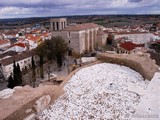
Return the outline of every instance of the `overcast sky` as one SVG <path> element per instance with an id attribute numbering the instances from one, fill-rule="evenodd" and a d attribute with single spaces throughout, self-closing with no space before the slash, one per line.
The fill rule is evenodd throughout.
<path id="1" fill-rule="evenodd" d="M 105 15 L 112 14 L 160 14 L 160 0 L 0 0 L 0 19 L 5 18 L 15 18 L 34 17 L 54 16 L 73 15 L 83 15 L 102 14 L 107 14 Z"/>

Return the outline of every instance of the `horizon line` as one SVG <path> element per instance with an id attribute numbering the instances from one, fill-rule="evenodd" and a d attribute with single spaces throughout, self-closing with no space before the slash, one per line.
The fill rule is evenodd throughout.
<path id="1" fill-rule="evenodd" d="M 8 18 L 0 18 L 0 20 L 11 19 L 20 19 L 35 18 L 49 18 L 53 17 L 54 18 L 65 17 L 69 17 L 84 16 L 160 16 L 160 14 L 83 14 L 79 15 L 67 15 L 53 16 L 41 16 L 37 17 L 39 16 L 35 17 L 37 16 L 33 17 L 35 16 L 31 17 L 22 17 Z"/>

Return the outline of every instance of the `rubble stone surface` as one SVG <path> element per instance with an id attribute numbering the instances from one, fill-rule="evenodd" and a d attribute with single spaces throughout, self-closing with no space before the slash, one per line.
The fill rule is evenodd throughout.
<path id="1" fill-rule="evenodd" d="M 45 108 L 47 106 L 48 106 L 51 101 L 51 99 L 50 95 L 45 95 L 43 96 L 36 101 L 34 107 L 34 109 L 38 112 L 39 112 Z"/>
<path id="2" fill-rule="evenodd" d="M 90 67 L 79 70 L 68 82 L 64 87 L 65 93 L 60 97 L 56 101 L 53 105 L 51 105 L 38 116 L 37 119 L 42 120 L 73 120 L 71 119 L 77 120 L 81 119 L 85 120 L 94 119 L 98 120 L 101 119 L 110 119 L 119 120 L 126 118 L 128 114 L 134 114 L 139 103 L 143 97 L 147 88 L 149 81 L 145 81 L 143 77 L 138 73 L 131 69 L 127 67 L 114 64 L 104 63 L 100 63 L 102 64 L 97 64 Z"/>

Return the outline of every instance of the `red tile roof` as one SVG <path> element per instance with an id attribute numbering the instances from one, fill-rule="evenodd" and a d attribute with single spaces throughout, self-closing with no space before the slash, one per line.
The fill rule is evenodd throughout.
<path id="1" fill-rule="evenodd" d="M 10 40 L 6 39 L 1 39 L 0 41 L 0 45 L 5 44 L 10 42 Z"/>
<path id="2" fill-rule="evenodd" d="M 29 39 L 29 40 L 33 41 L 37 41 L 42 38 L 39 36 L 33 36 L 27 39 Z"/>
<path id="3" fill-rule="evenodd" d="M 144 44 L 135 44 L 131 42 L 126 42 L 121 44 L 120 43 L 120 47 L 128 51 L 130 51 L 136 48 L 137 47 L 144 47 Z"/>
<path id="4" fill-rule="evenodd" d="M 42 38 L 40 37 L 42 36 L 33 36 L 33 34 L 27 34 L 26 37 L 27 39 L 32 41 L 36 41 Z"/>
<path id="5" fill-rule="evenodd" d="M 27 46 L 23 43 L 18 43 L 14 44 L 10 47 L 17 46 L 25 48 Z"/>
<path id="6" fill-rule="evenodd" d="M 49 36 L 49 33 L 43 33 L 44 34 L 40 35 L 46 37 Z"/>
<path id="7" fill-rule="evenodd" d="M 33 36 L 33 34 L 26 34 L 25 37 L 27 38 L 31 36 Z"/>
<path id="8" fill-rule="evenodd" d="M 42 31 L 40 29 L 36 29 L 31 32 L 33 33 L 40 33 Z"/>
<path id="9" fill-rule="evenodd" d="M 69 31 L 77 31 L 89 29 L 99 27 L 101 26 L 94 23 L 85 23 L 83 24 L 79 24 L 72 26 L 67 27 L 64 29 L 62 30 Z"/>

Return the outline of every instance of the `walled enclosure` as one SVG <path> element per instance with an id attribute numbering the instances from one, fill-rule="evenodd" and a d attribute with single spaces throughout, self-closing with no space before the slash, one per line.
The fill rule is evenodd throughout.
<path id="1" fill-rule="evenodd" d="M 152 79 L 156 71 L 157 73 L 158 71 L 158 67 L 155 63 L 155 61 L 150 58 L 149 55 L 150 54 L 144 54 L 140 55 L 136 54 L 116 54 L 100 53 L 102 54 L 98 54 L 97 57 L 100 60 L 104 62 L 112 63 L 126 66 L 140 73 L 145 79 L 150 80 Z"/>
<path id="2" fill-rule="evenodd" d="M 68 80 L 77 72 L 81 69 L 87 67 L 91 66 L 95 64 L 98 64 L 102 62 L 106 62 L 111 63 L 123 65 L 129 67 L 134 70 L 138 72 L 146 79 L 151 80 L 156 72 L 158 71 L 158 67 L 155 63 L 148 55 L 148 54 L 141 55 L 133 54 L 132 55 L 128 54 L 116 54 L 100 53 L 102 54 L 98 54 L 97 57 L 100 60 L 93 62 L 89 63 L 75 70 L 69 74 L 59 87 L 57 86 L 51 85 L 47 85 L 41 86 L 37 88 L 32 88 L 28 86 L 26 86 L 20 89 L 17 89 L 13 95 L 13 96 L 4 100 L 0 100 L 0 106 L 1 106 L 0 110 L 1 116 L 0 114 L 0 119 L 7 120 L 15 119 L 18 120 L 26 118 L 26 117 L 31 115 L 34 114 L 34 115 L 38 113 L 34 108 L 35 102 L 40 98 L 43 96 L 49 95 L 51 98 L 50 104 L 51 103 L 52 103 L 60 96 L 64 93 L 63 87 L 67 84 Z M 46 108 L 49 104 L 45 107 Z"/>

